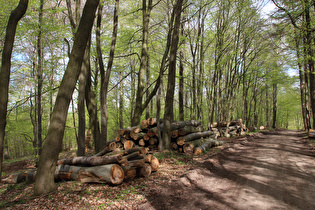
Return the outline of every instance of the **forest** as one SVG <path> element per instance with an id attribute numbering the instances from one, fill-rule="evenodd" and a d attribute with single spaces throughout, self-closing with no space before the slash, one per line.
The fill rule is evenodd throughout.
<path id="1" fill-rule="evenodd" d="M 53 179 L 48 174 L 53 170 L 60 151 L 77 149 L 77 156 L 85 156 L 85 139 L 87 134 L 91 135 L 94 141 L 93 148 L 96 153 L 102 150 L 107 142 L 113 140 L 117 135 L 117 130 L 140 124 L 141 120 L 151 118 L 163 119 L 164 129 L 160 149 L 168 149 L 170 138 L 170 123 L 175 121 L 198 120 L 207 126 L 217 122 L 241 119 L 247 127 L 256 127 L 296 129 L 308 130 L 315 127 L 315 92 L 313 52 L 314 48 L 314 1 L 304 0 L 295 1 L 287 0 L 146 0 L 139 1 L 103 0 L 29 0 L 19 0 L 6 1 L 2 0 L 0 12 L 0 43 L 1 49 L 0 92 L 0 161 L 27 156 L 32 156 L 39 159 L 38 173 L 46 173 L 45 177 L 35 181 L 35 194 L 47 193 L 54 187 L 48 183 L 45 189 L 40 189 L 39 185 Z"/>

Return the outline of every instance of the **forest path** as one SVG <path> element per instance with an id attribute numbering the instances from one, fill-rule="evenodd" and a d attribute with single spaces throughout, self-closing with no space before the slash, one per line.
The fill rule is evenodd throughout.
<path id="1" fill-rule="evenodd" d="M 232 144 L 217 155 L 204 159 L 201 166 L 196 169 L 188 171 L 186 175 L 172 182 L 164 189 L 151 192 L 148 198 L 150 202 L 141 207 L 155 209 L 305 209 L 315 209 L 315 152 L 304 144 L 300 134 L 296 131 L 290 131 L 287 130 L 264 133 L 252 138 L 250 137 L 245 140 L 238 143 Z"/>

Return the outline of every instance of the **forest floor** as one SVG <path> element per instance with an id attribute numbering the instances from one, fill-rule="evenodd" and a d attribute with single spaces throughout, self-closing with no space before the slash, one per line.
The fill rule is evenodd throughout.
<path id="1" fill-rule="evenodd" d="M 211 149 L 201 156 L 193 156 L 181 154 L 176 152 L 156 153 L 160 161 L 160 169 L 147 178 L 136 178 L 131 181 L 127 181 L 118 186 L 113 186 L 102 184 L 90 184 L 75 182 L 57 182 L 58 190 L 50 194 L 36 197 L 32 196 L 33 184 L 0 184 L 0 208 L 13 209 L 146 209 L 269 209 L 315 209 L 315 141 L 307 138 L 302 132 L 282 130 L 278 131 L 262 132 L 240 138 L 230 138 L 225 145 Z M 4 171 L 6 175 L 33 167 L 29 160 L 4 164 Z"/>

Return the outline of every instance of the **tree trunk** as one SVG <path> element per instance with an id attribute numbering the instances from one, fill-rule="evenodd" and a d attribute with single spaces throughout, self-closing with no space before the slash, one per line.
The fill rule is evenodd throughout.
<path id="1" fill-rule="evenodd" d="M 42 92 L 43 80 L 42 61 L 43 56 L 42 49 L 42 43 L 41 45 L 42 37 L 42 25 L 43 11 L 43 7 L 44 1 L 40 0 L 39 17 L 39 25 L 37 41 L 37 47 L 38 61 L 37 80 L 37 107 L 36 105 L 37 111 L 37 130 L 38 128 L 37 135 L 38 135 L 37 140 L 38 154 L 40 155 L 41 154 L 42 142 Z"/>
<path id="2" fill-rule="evenodd" d="M 142 44 L 141 59 L 140 66 L 138 74 L 138 86 L 136 95 L 136 99 L 134 113 L 133 118 L 132 116 L 131 126 L 135 126 L 140 124 L 140 121 L 142 113 L 144 109 L 143 104 L 143 99 L 145 83 L 145 72 L 147 68 L 146 69 L 148 54 L 148 48 L 147 44 L 148 42 L 148 38 L 150 15 L 152 8 L 152 0 L 149 0 L 148 5 L 147 7 L 146 2 L 148 0 L 142 0 L 143 25 L 142 34 Z"/>
<path id="3" fill-rule="evenodd" d="M 1 67 L 0 74 L 0 181 L 1 179 L 2 170 L 3 154 L 4 143 L 5 133 L 6 122 L 7 108 L 8 100 L 9 84 L 10 78 L 11 58 L 13 47 L 16 30 L 19 20 L 23 17 L 26 12 L 28 5 L 28 0 L 20 0 L 18 6 L 11 12 L 7 26 L 4 45 L 2 53 Z"/>
<path id="4" fill-rule="evenodd" d="M 49 193 L 55 189 L 54 177 L 55 167 L 61 149 L 68 109 L 76 83 L 78 79 L 86 46 L 91 32 L 95 15 L 95 12 L 99 3 L 99 0 L 88 0 L 85 5 L 80 23 L 77 31 L 75 35 L 73 47 L 67 67 L 59 88 L 51 120 L 48 131 L 39 161 L 39 165 L 34 188 L 34 194 L 37 195 Z"/>
<path id="5" fill-rule="evenodd" d="M 169 67 L 168 80 L 166 97 L 165 102 L 164 124 L 163 135 L 161 140 L 162 144 L 161 148 L 169 149 L 170 148 L 171 136 L 171 123 L 173 120 L 173 115 L 174 93 L 175 86 L 176 64 L 176 56 L 178 47 L 179 35 L 179 30 L 181 17 L 183 0 L 177 0 L 176 2 L 175 9 L 174 13 L 175 13 L 174 29 L 173 31 L 171 48 L 170 52 Z"/>
<path id="6" fill-rule="evenodd" d="M 277 84 L 273 84 L 273 119 L 272 128 L 276 129 L 274 128 L 276 128 L 277 116 Z"/>
<path id="7" fill-rule="evenodd" d="M 111 45 L 110 50 L 109 57 L 107 65 L 106 74 L 103 72 L 101 75 L 101 91 L 100 89 L 101 97 L 101 128 L 101 138 L 100 151 L 104 148 L 107 141 L 107 132 L 108 120 L 107 99 L 109 82 L 112 67 L 114 58 L 115 48 L 117 36 L 118 28 L 118 22 L 119 4 L 119 0 L 116 0 L 114 13 L 113 28 Z M 100 49 L 98 50 L 99 56 L 98 54 L 99 59 L 103 59 L 100 57 L 102 57 Z M 100 48 L 100 41 L 98 41 L 98 48 Z"/>
<path id="8" fill-rule="evenodd" d="M 84 156 L 85 154 L 85 131 L 86 127 L 85 108 L 86 89 L 88 73 L 90 70 L 90 40 L 89 40 L 86 46 L 80 73 L 79 78 L 78 102 L 78 113 L 79 125 L 78 132 L 77 147 L 78 145 L 77 152 L 77 156 Z"/>
<path id="9" fill-rule="evenodd" d="M 86 104 L 89 115 L 89 127 L 91 130 L 93 136 L 94 144 L 94 151 L 99 151 L 100 137 L 101 134 L 100 133 L 99 121 L 97 113 L 97 105 L 95 93 L 92 87 L 91 73 L 91 69 L 88 70 L 90 70 L 88 75 L 87 77 L 86 92 L 85 101 L 86 99 Z"/>

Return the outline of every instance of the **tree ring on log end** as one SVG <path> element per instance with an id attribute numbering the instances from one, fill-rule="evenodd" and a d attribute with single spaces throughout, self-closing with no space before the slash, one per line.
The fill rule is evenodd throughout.
<path id="1" fill-rule="evenodd" d="M 120 165 L 114 164 L 111 169 L 111 175 L 110 177 L 112 184 L 118 185 L 122 183 L 124 179 L 124 173 L 123 169 L 119 166 Z"/>

